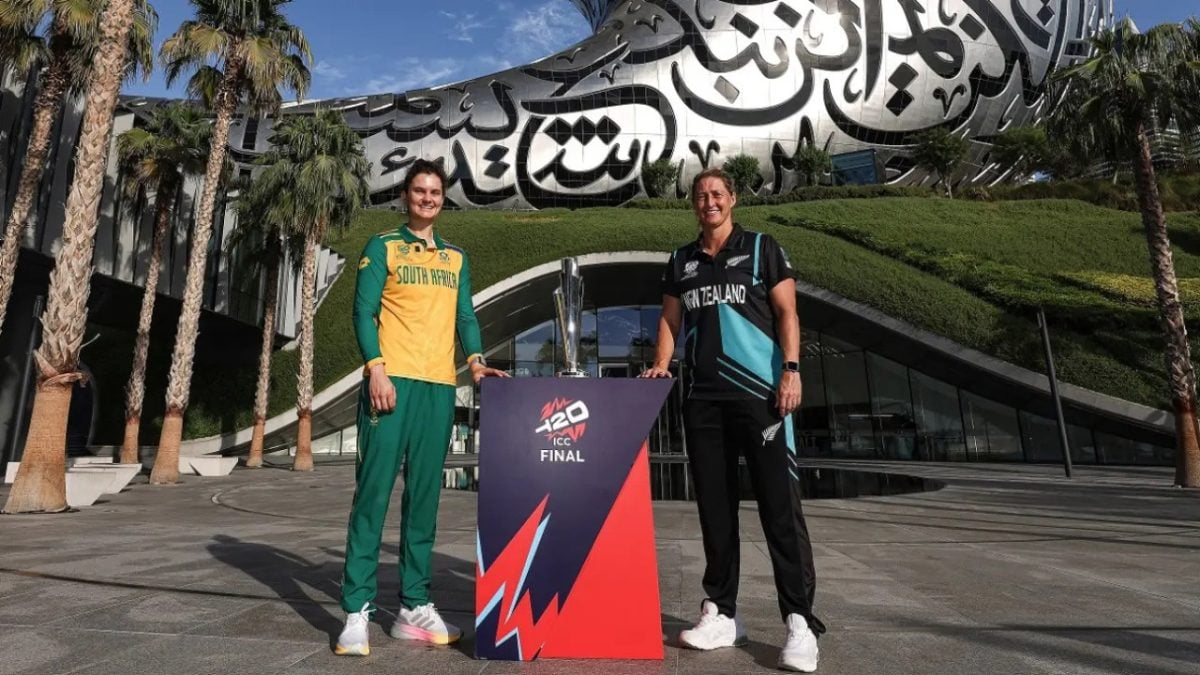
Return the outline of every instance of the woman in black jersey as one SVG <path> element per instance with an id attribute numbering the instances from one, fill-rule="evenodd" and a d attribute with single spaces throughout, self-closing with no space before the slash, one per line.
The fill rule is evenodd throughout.
<path id="1" fill-rule="evenodd" d="M 801 402 L 800 335 L 794 278 L 786 254 L 772 236 L 743 229 L 732 218 L 737 199 L 731 178 L 719 169 L 709 169 L 695 177 L 691 194 L 701 233 L 696 240 L 672 252 L 663 275 L 663 303 L 654 363 L 642 377 L 671 377 L 669 366 L 679 335 L 683 335 L 686 361 L 684 425 L 707 562 L 702 584 L 706 593 L 699 622 L 678 636 L 683 646 L 703 650 L 746 644 L 746 634 L 736 610 L 739 571 L 738 494 L 739 457 L 745 456 L 770 553 L 781 615 L 789 633 L 779 658 L 780 669 L 814 673 L 818 658 L 816 638 L 825 628 L 813 614 L 815 575 L 811 545 L 802 512 L 791 414 Z"/>

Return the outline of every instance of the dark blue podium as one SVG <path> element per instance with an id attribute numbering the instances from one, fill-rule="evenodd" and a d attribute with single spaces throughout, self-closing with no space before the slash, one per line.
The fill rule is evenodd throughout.
<path id="1" fill-rule="evenodd" d="M 476 656 L 484 659 L 529 660 L 536 658 L 662 659 L 661 619 L 650 490 L 647 434 L 671 387 L 671 380 L 556 378 L 488 379 L 482 383 L 476 584 Z"/>

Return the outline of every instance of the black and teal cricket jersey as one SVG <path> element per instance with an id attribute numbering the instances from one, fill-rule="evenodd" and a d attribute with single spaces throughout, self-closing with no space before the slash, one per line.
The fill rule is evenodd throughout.
<path id="1" fill-rule="evenodd" d="M 781 246 L 769 235 L 746 230 L 736 224 L 725 246 L 713 257 L 704 252 L 700 238 L 674 251 L 667 264 L 662 278 L 664 294 L 679 298 L 683 311 L 684 352 L 688 369 L 684 383 L 686 397 L 703 400 L 770 398 L 778 388 L 783 357 L 777 342 L 776 322 L 769 295 L 772 288 L 783 280 L 792 278 L 791 266 Z"/>

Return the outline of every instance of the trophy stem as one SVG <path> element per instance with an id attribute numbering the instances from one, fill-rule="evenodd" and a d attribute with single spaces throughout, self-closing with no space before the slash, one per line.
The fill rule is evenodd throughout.
<path id="1" fill-rule="evenodd" d="M 584 286 L 577 259 L 569 257 L 561 260 L 560 285 L 554 292 L 554 301 L 561 340 L 563 369 L 557 373 L 557 377 L 586 377 L 587 373 L 580 368 L 580 341 L 581 335 Z"/>

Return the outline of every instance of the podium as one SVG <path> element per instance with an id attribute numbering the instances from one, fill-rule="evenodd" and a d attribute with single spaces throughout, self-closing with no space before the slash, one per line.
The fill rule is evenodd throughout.
<path id="1" fill-rule="evenodd" d="M 647 434 L 671 387 L 671 380 L 635 379 L 541 378 L 504 379 L 488 378 L 482 384 L 480 471 L 476 579 L 476 658 L 524 661 L 541 658 L 663 659 L 661 616 L 650 491 Z"/>

